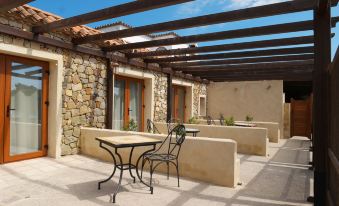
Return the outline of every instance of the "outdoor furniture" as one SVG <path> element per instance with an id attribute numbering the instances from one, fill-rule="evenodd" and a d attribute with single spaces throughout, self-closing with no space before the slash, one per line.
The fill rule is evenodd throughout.
<path id="1" fill-rule="evenodd" d="M 157 150 L 153 152 L 144 153 L 142 163 L 142 172 L 145 165 L 146 161 L 149 162 L 150 166 L 150 183 L 151 193 L 153 193 L 152 181 L 152 177 L 155 170 L 160 164 L 165 163 L 167 164 L 167 177 L 169 180 L 169 163 L 173 164 L 176 168 L 178 184 L 178 188 L 180 186 L 179 181 L 179 168 L 178 159 L 182 143 L 184 142 L 186 134 L 185 127 L 185 126 L 181 124 L 173 128 Z M 175 138 L 173 138 L 173 135 L 175 135 Z"/>
<path id="2" fill-rule="evenodd" d="M 198 129 L 190 128 L 186 128 L 186 134 L 190 134 L 188 133 L 192 134 L 193 137 L 196 137 L 198 135 L 196 134 L 200 132 L 200 130 Z"/>
<path id="3" fill-rule="evenodd" d="M 207 124 L 210 125 L 216 125 L 215 121 L 213 120 L 211 116 L 207 116 Z"/>
<path id="4" fill-rule="evenodd" d="M 154 123 L 149 119 L 147 119 L 147 131 L 150 133 L 157 134 L 161 134 L 159 131 L 156 127 Z"/>
<path id="5" fill-rule="evenodd" d="M 121 185 L 121 182 L 124 170 L 129 170 L 130 175 L 133 179 L 134 184 L 135 182 L 135 177 L 132 173 L 132 169 L 136 169 L 136 173 L 138 178 L 142 183 L 148 187 L 150 187 L 151 193 L 153 193 L 152 187 L 146 183 L 142 181 L 142 179 L 139 174 L 138 169 L 138 165 L 141 158 L 146 154 L 148 154 L 156 149 L 156 144 L 162 143 L 162 141 L 155 139 L 141 136 L 137 135 L 127 136 L 103 137 L 97 137 L 96 140 L 99 141 L 99 146 L 108 152 L 112 156 L 114 163 L 114 168 L 112 174 L 106 179 L 98 183 L 98 189 L 101 190 L 101 184 L 107 182 L 112 178 L 115 173 L 116 169 L 120 169 L 120 175 L 118 185 L 113 195 L 113 203 L 115 203 L 116 197 L 117 194 Z M 145 152 L 138 158 L 136 165 L 133 165 L 131 161 L 133 153 L 135 147 L 144 147 L 147 146 L 152 146 L 152 149 Z M 131 148 L 129 156 L 129 162 L 124 164 L 121 156 L 117 150 L 121 148 Z M 108 147 L 115 148 L 115 156 L 112 152 Z M 120 160 L 117 163 L 116 157 Z"/>

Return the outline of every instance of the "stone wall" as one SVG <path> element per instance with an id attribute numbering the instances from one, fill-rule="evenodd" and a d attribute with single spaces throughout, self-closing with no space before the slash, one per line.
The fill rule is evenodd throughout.
<path id="1" fill-rule="evenodd" d="M 198 83 L 194 83 L 193 96 L 194 94 L 193 99 L 193 114 L 194 116 L 198 116 L 199 114 L 198 110 L 199 108 L 199 96 L 202 95 L 206 95 L 207 98 L 207 86 L 206 84 Z"/>
<path id="2" fill-rule="evenodd" d="M 103 128 L 105 128 L 106 116 L 106 69 L 105 60 L 103 59 L 91 57 L 87 55 L 81 55 L 72 53 L 64 56 L 64 58 L 69 60 L 65 65 L 63 88 L 63 126 L 62 149 L 62 154 L 74 154 L 78 152 L 79 143 L 78 139 L 80 135 L 80 126 Z"/>
<path id="3" fill-rule="evenodd" d="M 162 122 L 166 121 L 167 115 L 167 76 L 164 74 L 158 73 L 154 73 L 155 78 L 154 81 L 154 121 L 157 122 Z"/>

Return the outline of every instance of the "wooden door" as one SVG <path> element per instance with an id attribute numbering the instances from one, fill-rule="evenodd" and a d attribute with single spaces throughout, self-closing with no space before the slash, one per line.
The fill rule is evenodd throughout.
<path id="1" fill-rule="evenodd" d="M 291 136 L 304 136 L 310 138 L 311 136 L 311 132 L 312 116 L 311 112 L 312 104 L 312 98 L 310 97 L 306 100 L 297 100 L 291 99 Z"/>
<path id="2" fill-rule="evenodd" d="M 3 79 L 0 92 L 3 101 L 1 104 L 1 115 L 2 120 L 1 125 L 3 132 L 1 133 L 2 139 L 2 148 L 0 152 L 2 157 L 2 162 L 10 162 L 38 157 L 47 155 L 47 132 L 48 88 L 48 63 L 14 56 L 3 55 L 1 59 L 2 62 L 1 77 Z"/>
<path id="3" fill-rule="evenodd" d="M 185 104 L 186 91 L 185 87 L 179 86 L 173 86 L 173 90 L 172 109 L 172 118 L 180 121 L 185 122 L 186 115 L 185 114 L 186 105 Z"/>

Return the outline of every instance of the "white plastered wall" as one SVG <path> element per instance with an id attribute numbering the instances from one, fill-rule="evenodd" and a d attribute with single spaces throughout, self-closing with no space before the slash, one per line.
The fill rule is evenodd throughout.
<path id="1" fill-rule="evenodd" d="M 185 112 L 185 117 L 186 117 L 185 121 L 186 121 L 193 116 L 194 112 L 193 107 L 193 96 L 194 84 L 190 82 L 184 80 L 174 79 L 172 81 L 173 86 L 174 85 L 176 85 L 185 87 L 186 91 L 185 100 L 185 107 L 186 105 Z"/>
<path id="2" fill-rule="evenodd" d="M 138 79 L 143 79 L 145 84 L 144 99 L 144 106 L 145 104 L 144 113 L 144 131 L 147 131 L 146 130 L 147 124 L 146 126 L 147 119 L 149 119 L 153 121 L 154 113 L 154 89 L 155 85 L 154 84 L 154 80 L 155 76 L 152 73 L 140 70 L 134 70 L 130 68 L 132 67 L 125 65 L 119 65 L 121 66 L 114 68 L 114 73 L 117 75 L 135 78 Z M 112 94 L 113 95 L 112 108 L 114 108 L 114 95 Z M 113 86 L 114 84 L 114 77 L 113 79 Z"/>
<path id="3" fill-rule="evenodd" d="M 48 109 L 48 156 L 55 158 L 61 157 L 61 147 L 62 125 L 62 100 L 63 62 L 63 56 L 61 55 L 35 49 L 23 47 L 15 45 L 0 43 L 0 53 L 5 54 L 39 60 L 50 62 L 49 90 L 49 101 L 50 103 Z"/>

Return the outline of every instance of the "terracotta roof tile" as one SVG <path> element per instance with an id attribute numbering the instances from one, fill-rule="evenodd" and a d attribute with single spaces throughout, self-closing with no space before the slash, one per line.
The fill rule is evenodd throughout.
<path id="1" fill-rule="evenodd" d="M 7 17 L 11 17 L 19 21 L 24 22 L 27 24 L 32 26 L 37 25 L 49 23 L 62 19 L 62 17 L 50 13 L 28 5 L 23 5 L 12 9 L 6 13 L 2 14 L 3 16 Z M 72 37 L 79 37 L 101 33 L 103 33 L 101 31 L 91 28 L 87 26 L 81 25 L 82 26 L 77 26 L 69 28 L 61 29 L 63 30 L 57 31 L 64 34 L 69 35 Z M 122 44 L 126 43 L 123 40 L 119 39 L 117 40 L 109 40 L 104 42 L 103 45 L 107 46 L 114 45 Z"/>

